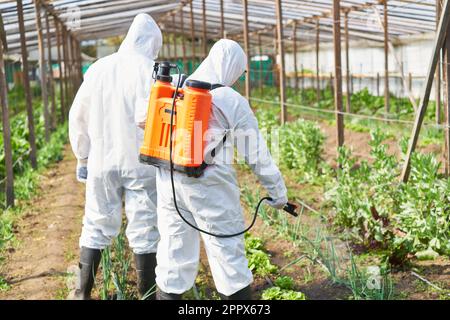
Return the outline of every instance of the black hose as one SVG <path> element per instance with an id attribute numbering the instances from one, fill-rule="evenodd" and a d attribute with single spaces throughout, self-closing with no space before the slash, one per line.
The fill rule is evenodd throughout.
<path id="1" fill-rule="evenodd" d="M 269 197 L 264 197 L 260 199 L 256 207 L 253 217 L 252 221 L 248 227 L 241 231 L 233 234 L 216 234 L 202 229 L 194 225 L 187 220 L 181 213 L 178 207 L 176 196 L 173 174 L 174 170 L 173 157 L 172 159 L 173 147 L 173 124 L 174 110 L 180 82 L 181 77 L 178 77 L 176 89 L 173 97 L 171 113 L 170 122 L 170 137 L 169 156 L 170 168 L 171 184 L 173 196 L 174 204 L 176 210 L 181 219 L 188 225 L 194 229 L 202 233 L 212 236 L 220 238 L 229 238 L 233 237 L 238 236 L 247 232 L 254 226 L 258 213 L 261 204 L 265 199 L 270 201 L 273 199 Z M 177 70 L 178 74 L 181 74 L 180 68 L 176 64 L 174 66 Z"/>

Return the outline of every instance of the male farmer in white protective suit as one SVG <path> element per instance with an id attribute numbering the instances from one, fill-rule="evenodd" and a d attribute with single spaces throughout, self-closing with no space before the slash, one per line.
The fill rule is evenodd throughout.
<path id="1" fill-rule="evenodd" d="M 246 99 L 230 87 L 246 70 L 247 58 L 241 47 L 234 41 L 222 39 L 213 46 L 208 56 L 189 78 L 223 86 L 212 91 L 212 111 L 208 126 L 208 134 L 215 137 L 208 141 L 205 150 L 205 160 L 213 148 L 217 151 L 213 161 L 199 178 L 189 177 L 182 173 L 174 172 L 174 181 L 178 206 L 182 215 L 198 227 L 214 234 L 231 234 L 239 232 L 245 228 L 242 210 L 240 203 L 240 192 L 235 172 L 229 160 L 222 161 L 233 157 L 233 146 L 236 146 L 238 152 L 250 166 L 273 200 L 268 204 L 280 210 L 287 204 L 287 192 L 281 173 L 275 164 L 259 131 L 257 121 Z M 158 226 L 161 236 L 157 253 L 156 281 L 158 286 L 157 299 L 166 300 L 180 299 L 182 294 L 192 287 L 198 271 L 200 242 L 199 232 L 186 224 L 176 212 L 172 195 L 170 171 L 160 167 L 157 172 L 158 212 Z M 201 233 L 216 287 L 223 300 L 240 300 L 251 299 L 250 285 L 253 280 L 245 254 L 243 235 L 229 238 L 220 238 Z M 239 132 L 248 133 L 254 141 L 246 145 L 238 142 Z M 218 142 L 222 140 L 227 135 L 226 141 L 222 148 L 216 149 Z"/>
<path id="2" fill-rule="evenodd" d="M 138 280 L 138 292 L 141 297 L 146 295 L 155 283 L 156 248 L 159 238 L 156 219 L 156 199 L 155 168 L 139 163 L 138 157 L 140 145 L 143 139 L 143 129 L 138 127 L 144 122 L 152 80 L 152 74 L 154 62 L 162 45 L 162 34 L 155 21 L 148 14 L 139 14 L 135 18 L 118 52 L 99 60 L 90 67 L 72 105 L 69 117 L 69 134 L 73 151 L 78 160 L 77 171 L 77 180 L 86 182 L 86 198 L 85 213 L 80 241 L 80 283 L 74 294 L 76 299 L 89 299 L 93 285 L 95 276 L 101 257 L 101 250 L 110 245 L 112 240 L 120 232 L 122 217 L 122 196 L 125 201 L 125 209 L 128 222 L 126 234 L 134 253 Z"/>

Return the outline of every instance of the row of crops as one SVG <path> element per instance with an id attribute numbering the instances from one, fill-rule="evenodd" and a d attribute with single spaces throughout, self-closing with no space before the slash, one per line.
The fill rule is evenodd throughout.
<path id="1" fill-rule="evenodd" d="M 299 118 L 280 126 L 277 106 L 265 103 L 253 103 L 260 127 L 267 135 L 268 144 L 272 144 L 270 133 L 277 132 L 280 148 L 271 151 L 279 160 L 280 167 L 286 179 L 290 199 L 309 206 L 301 209 L 302 215 L 315 215 L 318 223 L 313 227 L 305 225 L 301 219 L 295 220 L 284 213 L 265 206 L 260 209 L 260 219 L 280 236 L 290 242 L 302 254 L 288 265 L 295 264 L 305 259 L 324 268 L 332 282 L 347 289 L 350 299 L 390 299 L 394 297 L 394 284 L 391 274 L 391 269 L 407 265 L 409 261 L 429 259 L 450 255 L 450 183 L 440 174 L 439 164 L 434 155 L 416 153 L 413 160 L 411 180 L 407 185 L 399 182 L 401 160 L 388 153 L 386 141 L 394 137 L 383 123 L 366 128 L 366 121 L 352 122 L 351 129 L 364 128 L 357 131 L 371 131 L 370 161 L 360 159 L 352 155 L 352 149 L 341 148 L 335 167 L 323 160 L 325 138 L 317 122 Z M 246 252 L 250 267 L 256 278 L 268 283 L 258 296 L 262 299 L 301 300 L 309 298 L 299 290 L 296 280 L 282 268 L 273 263 L 263 240 L 252 232 L 245 237 Z M 103 299 L 126 299 L 135 297 L 132 277 L 130 257 L 125 251 L 123 234 L 113 247 L 105 252 L 102 264 L 102 275 L 98 287 L 98 296 Z M 190 299 L 218 299 L 217 293 L 210 289 L 213 285 L 205 272 L 201 270 L 195 287 L 184 297 Z M 359 112 L 373 115 L 384 111 L 383 98 L 370 97 L 363 101 L 351 101 L 355 107 L 361 105 Z M 262 188 L 248 187 L 244 182 L 242 190 L 242 200 L 245 207 L 251 212 L 264 192 Z M 362 251 L 375 255 L 378 286 L 374 286 L 372 280 L 373 270 L 360 263 L 358 254 Z M 310 99 L 301 98 L 316 108 L 331 109 L 332 104 L 318 106 L 314 104 L 315 90 L 302 93 Z M 276 96 L 276 89 L 266 88 L 263 96 L 254 95 L 257 99 L 268 100 Z M 290 115 L 312 118 L 317 115 L 288 107 Z M 242 166 L 238 167 L 240 179 L 251 175 L 248 167 Z M 402 114 L 393 114 L 392 117 L 410 119 L 413 115 L 411 110 Z M 410 105 L 405 99 L 393 100 L 395 104 Z M 404 151 L 407 139 L 400 139 L 399 148 Z M 313 202 L 318 197 L 309 197 L 310 193 L 320 193 L 320 202 Z M 434 110 L 428 113 L 428 121 L 434 121 Z M 344 254 L 337 248 L 345 243 Z M 299 97 L 289 96 L 289 101 L 296 101 Z M 332 123 L 332 115 L 324 121 Z M 364 91 L 352 97 L 364 96 Z M 332 91 L 323 90 L 323 96 Z M 406 134 L 410 132 L 395 130 Z"/>
<path id="2" fill-rule="evenodd" d="M 435 155 L 416 153 L 413 159 L 411 181 L 406 184 L 398 182 L 402 163 L 395 155 L 388 154 L 388 146 L 384 143 L 388 137 L 381 128 L 371 131 L 370 154 L 373 161 L 359 161 L 348 148 L 344 147 L 339 150 L 338 169 L 334 169 L 321 159 L 324 138 L 317 124 L 302 119 L 280 126 L 276 110 L 271 107 L 257 111 L 260 125 L 269 132 L 279 128 L 281 138 L 280 149 L 280 160 L 283 170 L 291 176 L 295 176 L 299 181 L 322 185 L 325 196 L 334 225 L 347 229 L 352 240 L 368 247 L 380 247 L 386 249 L 392 263 L 402 263 L 411 253 L 420 256 L 427 254 L 437 254 L 450 255 L 450 181 L 440 174 L 440 165 Z M 401 152 L 406 152 L 407 138 L 402 138 L 399 143 Z"/>

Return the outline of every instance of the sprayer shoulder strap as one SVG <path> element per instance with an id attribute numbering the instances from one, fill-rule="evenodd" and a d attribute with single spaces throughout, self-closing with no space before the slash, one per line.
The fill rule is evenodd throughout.
<path id="1" fill-rule="evenodd" d="M 209 152 L 209 157 L 210 155 L 211 159 L 215 157 L 217 152 L 220 148 L 222 148 L 226 141 L 226 138 L 227 134 L 225 134 L 220 142 Z M 220 84 L 212 84 L 211 86 L 211 90 L 209 91 L 212 91 L 219 88 L 225 87 L 224 85 Z M 202 170 L 204 170 L 208 165 L 204 160 L 201 165 Z"/>

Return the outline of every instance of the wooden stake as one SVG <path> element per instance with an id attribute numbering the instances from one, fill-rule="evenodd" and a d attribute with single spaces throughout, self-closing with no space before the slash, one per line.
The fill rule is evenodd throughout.
<path id="1" fill-rule="evenodd" d="M 387 0 L 384 0 L 383 5 L 384 3 L 384 46 L 385 68 L 385 117 L 387 117 L 390 111 L 390 97 L 389 74 L 389 49 L 388 45 L 389 37 L 388 12 Z"/>
<path id="2" fill-rule="evenodd" d="M 347 92 L 346 103 L 346 112 L 349 113 L 351 112 L 351 100 L 350 79 L 350 71 L 349 50 L 349 17 L 348 19 L 349 12 L 347 9 L 345 12 L 345 35 L 346 55 L 346 88 Z"/>
<path id="3" fill-rule="evenodd" d="M 37 0 L 34 1 L 35 9 L 35 13 L 36 23 L 38 38 L 39 60 L 40 77 L 41 87 L 41 91 L 43 106 L 44 116 L 45 136 L 45 140 L 48 142 L 50 138 L 50 133 L 51 125 L 50 116 L 48 108 L 48 103 L 47 80 L 46 69 L 45 52 L 41 18 L 41 11 L 40 2 Z"/>
<path id="4" fill-rule="evenodd" d="M 54 130 L 56 127 L 56 105 L 53 74 L 52 61 L 52 51 L 51 53 L 52 48 L 51 41 L 50 26 L 48 14 L 45 14 L 46 31 L 46 35 L 48 54 L 48 60 L 49 76 L 48 81 L 49 91 L 49 95 L 51 99 L 51 128 Z"/>
<path id="5" fill-rule="evenodd" d="M 333 0 L 333 34 L 335 69 L 334 88 L 334 102 L 335 104 L 337 132 L 337 152 L 339 147 L 343 146 L 344 140 L 344 121 L 342 113 L 343 108 L 342 97 L 342 70 L 341 55 L 341 51 L 340 10 L 340 0 Z"/>
<path id="6" fill-rule="evenodd" d="M 195 69 L 196 52 L 195 47 L 196 47 L 195 42 L 195 29 L 194 20 L 193 5 L 192 0 L 189 5 L 190 5 L 190 22 L 191 36 L 191 40 L 192 58 L 192 71 L 196 70 Z"/>
<path id="7" fill-rule="evenodd" d="M 320 41 L 320 24 L 319 20 L 320 19 L 316 20 L 316 99 L 318 104 L 320 101 L 320 68 L 319 61 Z"/>
<path id="8" fill-rule="evenodd" d="M 297 60 L 297 24 L 298 23 L 294 22 L 293 27 L 293 36 L 292 34 L 293 40 L 293 53 L 294 71 L 295 89 L 295 94 L 298 95 L 299 85 L 298 75 Z"/>
<path id="9" fill-rule="evenodd" d="M 37 169 L 37 151 L 35 135 L 34 118 L 33 112 L 32 97 L 30 86 L 29 74 L 28 55 L 26 43 L 26 38 L 24 22 L 22 0 L 17 0 L 17 4 L 18 20 L 20 36 L 21 47 L 22 65 L 22 72 L 24 89 L 25 93 L 27 114 L 28 126 L 29 134 L 28 138 L 30 146 L 30 153 L 29 157 L 32 168 Z"/>
<path id="10" fill-rule="evenodd" d="M 3 143 L 5 163 L 6 179 L 5 191 L 6 195 L 6 203 L 7 207 L 13 207 L 15 198 L 14 193 L 14 185 L 13 162 L 12 154 L 11 135 L 11 131 L 9 117 L 9 112 L 7 94 L 7 84 L 6 79 L 5 66 L 3 56 L 4 39 L 0 39 L 0 99 L 2 114 L 3 138 Z M 3 23 L 1 26 L 3 30 Z"/>
<path id="11" fill-rule="evenodd" d="M 442 119 L 441 112 L 441 60 L 440 57 L 437 66 L 436 74 L 435 87 L 436 93 L 435 91 L 436 99 L 436 108 L 435 113 L 436 123 L 439 124 L 441 123 L 441 117 Z M 437 27 L 438 29 L 442 3 L 441 5 L 441 0 L 436 0 L 436 29 Z"/>
<path id="12" fill-rule="evenodd" d="M 443 47 L 444 43 L 449 32 L 450 10 L 450 0 L 445 0 L 438 29 L 437 34 L 433 48 L 432 57 L 428 71 L 427 76 L 421 97 L 420 103 L 416 117 L 413 130 L 405 160 L 403 170 L 401 176 L 401 180 L 406 183 L 408 181 L 410 173 L 410 167 L 412 154 L 415 150 L 418 140 L 420 131 L 426 112 L 429 100 L 440 52 Z"/>
<path id="13" fill-rule="evenodd" d="M 186 59 L 186 47 L 185 38 L 184 19 L 184 13 L 183 9 L 181 9 L 180 16 L 181 39 L 182 51 L 182 60 L 184 72 L 189 73 Z"/>
<path id="14" fill-rule="evenodd" d="M 248 0 L 242 0 L 243 11 L 244 19 L 243 27 L 244 43 L 244 50 L 247 56 L 247 72 L 245 76 L 245 95 L 248 101 L 250 98 L 251 91 L 250 82 L 250 57 L 248 31 Z"/>
<path id="15" fill-rule="evenodd" d="M 220 27 L 221 38 L 225 38 L 225 32 L 224 15 L 224 5 L 223 0 L 220 0 L 220 21 L 221 29 Z"/>
<path id="16" fill-rule="evenodd" d="M 262 59 L 262 48 L 261 35 L 262 34 L 258 33 L 258 44 L 260 60 L 259 63 L 259 84 L 261 96 L 263 93 L 263 88 L 264 80 L 265 76 L 263 72 Z"/>
<path id="17" fill-rule="evenodd" d="M 62 36 L 61 31 L 60 24 L 56 19 L 55 22 L 56 33 L 57 47 L 57 52 L 59 71 L 59 87 L 61 115 L 60 123 L 64 123 L 66 120 L 65 107 L 64 86 L 62 61 L 61 38 Z"/>
<path id="18" fill-rule="evenodd" d="M 444 156 L 445 162 L 444 166 L 446 175 L 449 176 L 450 174 L 450 81 L 449 83 L 450 75 L 450 24 L 447 28 L 447 32 L 445 44 L 445 54 L 444 58 L 445 66 L 444 72 L 445 76 L 445 89 L 444 87 L 445 95 L 445 104 L 444 102 L 445 110 L 445 123 L 446 127 L 444 132 L 445 134 L 445 152 Z"/>
<path id="19" fill-rule="evenodd" d="M 208 53 L 207 48 L 207 34 L 206 27 L 207 29 L 206 22 L 206 1 L 204 0 L 202 0 L 202 42 L 203 54 L 203 58 L 207 58 L 206 57 Z"/>
<path id="20" fill-rule="evenodd" d="M 377 71 L 377 80 L 376 78 L 377 84 L 377 96 L 380 96 L 380 75 Z"/>
<path id="21" fill-rule="evenodd" d="M 283 26 L 282 21 L 283 17 L 282 12 L 282 7 L 281 0 L 276 0 L 276 6 L 277 28 L 278 50 L 280 57 L 280 68 L 279 72 L 280 80 L 280 92 L 281 114 L 281 123 L 284 124 L 287 120 L 287 112 L 285 102 L 286 104 L 285 89 L 285 66 L 284 45 Z"/>

